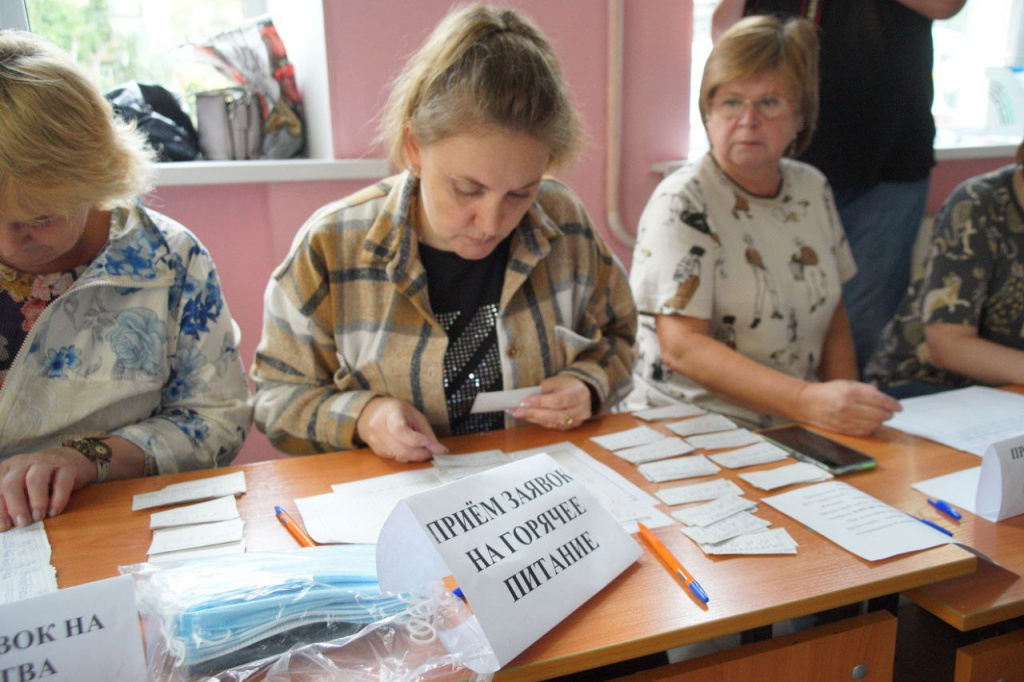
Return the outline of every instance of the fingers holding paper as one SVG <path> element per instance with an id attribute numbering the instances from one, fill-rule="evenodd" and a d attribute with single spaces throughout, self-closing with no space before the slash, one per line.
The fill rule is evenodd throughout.
<path id="1" fill-rule="evenodd" d="M 363 410 L 357 422 L 357 432 L 360 439 L 365 443 L 380 457 L 401 462 L 416 462 L 429 460 L 433 455 L 447 453 L 447 448 L 439 442 L 425 416 L 407 402 L 394 398 L 378 397 L 370 401 Z"/>
<path id="2" fill-rule="evenodd" d="M 800 397 L 802 421 L 821 428 L 851 435 L 869 435 L 897 412 L 902 410 L 898 401 L 868 384 L 846 380 L 836 380 L 820 383 L 808 383 Z"/>
<path id="3" fill-rule="evenodd" d="M 592 417 L 591 391 L 581 379 L 566 375 L 556 375 L 546 379 L 540 383 L 541 393 L 524 399 L 521 405 L 508 411 L 511 416 L 548 428 L 560 430 L 571 430 Z"/>
<path id="4" fill-rule="evenodd" d="M 0 531 L 16 526 L 23 527 L 35 522 L 61 513 L 67 505 L 72 491 L 82 487 L 95 477 L 95 467 L 80 453 L 70 448 L 55 448 L 44 452 L 16 455 L 0 462 Z"/>

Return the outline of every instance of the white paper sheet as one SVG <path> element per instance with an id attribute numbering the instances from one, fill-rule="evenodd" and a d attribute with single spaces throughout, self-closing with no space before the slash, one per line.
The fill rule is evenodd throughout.
<path id="1" fill-rule="evenodd" d="M 159 529 L 153 531 L 153 539 L 147 553 L 151 554 L 157 554 L 222 544 L 239 541 L 243 538 L 244 522 L 240 519 L 232 519 L 224 521 Z"/>
<path id="2" fill-rule="evenodd" d="M 434 455 L 431 461 L 434 468 L 443 469 L 457 467 L 499 466 L 510 462 L 509 457 L 499 449 L 491 449 L 472 453 L 458 454 L 442 454 Z"/>
<path id="3" fill-rule="evenodd" d="M 742 495 L 744 490 L 732 481 L 728 479 L 716 479 L 703 483 L 691 484 L 658 490 L 655 495 L 667 505 L 679 505 L 694 502 L 711 500 L 731 494 Z"/>
<path id="4" fill-rule="evenodd" d="M 634 464 L 641 464 L 646 462 L 655 461 L 685 454 L 692 452 L 695 448 L 681 438 L 667 437 L 660 440 L 643 445 L 623 449 L 614 452 L 615 455 Z"/>
<path id="5" fill-rule="evenodd" d="M 789 455 L 785 450 L 771 443 L 762 441 L 752 445 L 721 453 L 709 455 L 709 459 L 721 466 L 733 469 L 779 461 L 786 459 Z"/>
<path id="6" fill-rule="evenodd" d="M 706 414 L 706 415 L 674 422 L 666 425 L 668 429 L 681 436 L 686 437 L 699 434 L 731 430 L 737 428 L 737 424 L 722 415 L 716 414 Z"/>
<path id="7" fill-rule="evenodd" d="M 989 521 L 998 522 L 1024 513 L 1024 435 L 1019 435 L 1012 438 L 992 444 L 986 451 L 983 457 L 978 484 L 975 506 L 981 516 Z"/>
<path id="8" fill-rule="evenodd" d="M 694 435 L 685 437 L 687 441 L 696 448 L 707 450 L 715 450 L 749 445 L 763 441 L 762 437 L 746 429 L 734 429 L 734 430 Z"/>
<path id="9" fill-rule="evenodd" d="M 932 498 L 941 499 L 955 506 L 966 510 L 972 513 L 977 513 L 975 505 L 981 467 L 979 466 L 911 484 L 913 488 Z"/>
<path id="10" fill-rule="evenodd" d="M 953 542 L 952 538 L 922 523 L 915 518 L 847 484 L 837 481 L 829 481 L 761 499 L 766 503 L 822 535 L 852 553 L 868 561 L 876 561 Z"/>
<path id="11" fill-rule="evenodd" d="M 699 544 L 718 543 L 742 535 L 761 531 L 772 524 L 768 521 L 757 516 L 747 511 L 741 511 L 716 522 L 703 526 L 693 526 L 681 528 L 683 533 Z"/>
<path id="12" fill-rule="evenodd" d="M 696 526 L 705 527 L 721 521 L 741 512 L 750 511 L 757 508 L 756 503 L 741 496 L 730 495 L 719 498 L 707 503 L 673 511 L 672 516 L 690 526 Z"/>
<path id="13" fill-rule="evenodd" d="M 638 466 L 638 471 L 651 482 L 661 482 L 712 475 L 719 473 L 721 469 L 703 455 L 690 455 L 681 457 L 647 463 Z"/>
<path id="14" fill-rule="evenodd" d="M 784 528 L 774 528 L 755 533 L 746 534 L 715 544 L 703 544 L 699 546 L 708 555 L 760 555 L 797 554 L 797 544 Z"/>
<path id="15" fill-rule="evenodd" d="M 987 387 L 974 386 L 935 394 L 901 400 L 903 411 L 895 414 L 885 425 L 942 443 L 980 457 L 992 443 L 1008 439 L 1024 433 L 1024 395 Z"/>
<path id="16" fill-rule="evenodd" d="M 241 471 L 188 482 L 169 485 L 158 491 L 134 495 L 132 508 L 133 511 L 155 507 L 192 501 L 196 501 L 244 493 L 246 489 L 244 472 Z"/>
<path id="17" fill-rule="evenodd" d="M 501 411 L 518 407 L 529 396 L 541 394 L 541 387 L 528 387 L 503 391 L 477 393 L 469 413 L 474 414 Z"/>
<path id="18" fill-rule="evenodd" d="M 164 563 L 210 557 L 244 553 L 246 549 L 246 542 L 244 538 L 242 540 L 209 546 L 170 552 L 149 555 L 148 559 L 149 563 Z"/>
<path id="19" fill-rule="evenodd" d="M 630 447 L 638 446 L 664 439 L 666 435 L 647 426 L 641 426 L 592 438 L 591 441 L 606 449 L 614 451 Z"/>
<path id="20" fill-rule="evenodd" d="M 406 497 L 441 485 L 436 470 L 431 467 L 406 471 L 332 486 L 332 493 L 304 498 L 296 498 L 295 502 L 301 515 L 307 532 L 313 540 L 321 544 L 338 543 L 374 544 L 385 521 L 397 502 Z"/>
<path id="21" fill-rule="evenodd" d="M 763 471 L 740 473 L 739 477 L 758 488 L 767 491 L 794 484 L 821 481 L 832 479 L 833 475 L 817 466 L 803 462 L 796 463 Z"/>
<path id="22" fill-rule="evenodd" d="M 669 405 L 634 412 L 633 416 L 646 421 L 653 421 L 672 418 L 678 419 L 706 414 L 706 411 L 695 405 L 690 403 L 677 403 Z"/>
<path id="23" fill-rule="evenodd" d="M 213 522 L 239 518 L 239 514 L 236 500 L 233 496 L 226 496 L 207 501 L 151 514 L 150 521 L 150 528 L 154 529 Z"/>

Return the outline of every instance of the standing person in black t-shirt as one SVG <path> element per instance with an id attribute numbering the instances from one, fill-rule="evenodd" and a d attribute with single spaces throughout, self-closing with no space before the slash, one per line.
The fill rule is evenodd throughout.
<path id="1" fill-rule="evenodd" d="M 843 285 L 843 298 L 849 314 L 860 370 L 865 366 L 884 327 L 895 311 L 908 284 L 913 244 L 925 211 L 933 153 L 935 126 L 931 113 L 933 52 L 931 20 L 951 18 L 963 7 L 967 0 L 722 0 L 714 12 L 712 34 L 716 37 L 743 15 L 770 14 L 805 17 L 819 26 L 821 94 L 818 128 L 810 147 L 798 158 L 822 170 L 831 184 L 859 273 Z"/>

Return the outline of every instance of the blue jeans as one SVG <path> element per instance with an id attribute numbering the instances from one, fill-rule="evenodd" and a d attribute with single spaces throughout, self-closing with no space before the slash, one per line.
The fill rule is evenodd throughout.
<path id="1" fill-rule="evenodd" d="M 884 326 L 893 316 L 907 289 L 911 266 L 911 253 L 924 215 L 930 180 L 882 183 L 869 188 L 834 188 L 836 203 L 858 270 L 857 275 L 843 285 L 843 299 L 848 312 L 857 356 L 858 370 L 862 372 L 865 365 L 870 358 Z"/>

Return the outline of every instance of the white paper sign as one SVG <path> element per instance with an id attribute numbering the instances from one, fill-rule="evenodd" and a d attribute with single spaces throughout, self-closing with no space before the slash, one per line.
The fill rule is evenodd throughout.
<path id="1" fill-rule="evenodd" d="M 986 451 L 983 457 L 977 490 L 976 507 L 978 514 L 991 521 L 1000 521 L 1024 513 L 1024 435 L 992 444 Z"/>
<path id="2" fill-rule="evenodd" d="M 148 679 L 131 576 L 126 575 L 87 584 L 0 606 L 0 636 L 6 644 L 0 659 L 0 680 L 96 680 L 133 682 Z"/>
<path id="3" fill-rule="evenodd" d="M 408 498 L 399 503 L 381 531 L 377 549 L 378 580 L 383 590 L 400 592 L 453 575 L 495 653 L 495 659 L 470 663 L 477 672 L 492 672 L 507 663 L 600 590 L 640 556 L 641 548 L 578 482 L 545 453 L 481 473 Z"/>

